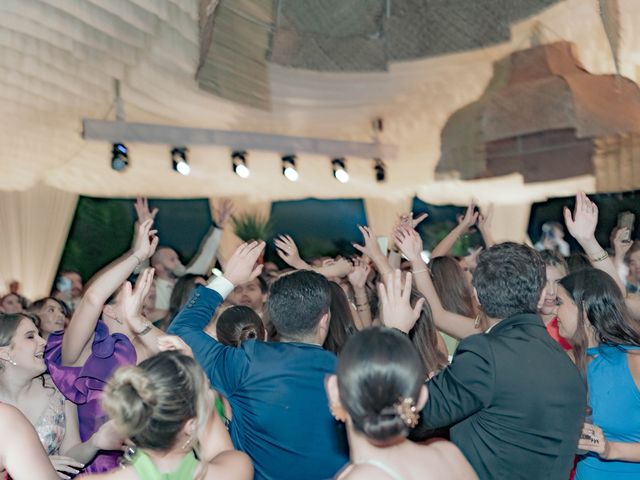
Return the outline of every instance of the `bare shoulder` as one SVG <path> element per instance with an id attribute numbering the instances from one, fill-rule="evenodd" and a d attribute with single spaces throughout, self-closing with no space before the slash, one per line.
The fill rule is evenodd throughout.
<path id="1" fill-rule="evenodd" d="M 443 440 L 431 443 L 428 447 L 437 457 L 442 464 L 447 473 L 447 478 L 454 479 L 474 480 L 478 478 L 471 466 L 458 447 L 450 441 Z"/>
<path id="2" fill-rule="evenodd" d="M 373 465 L 365 464 L 361 464 L 357 465 L 354 465 L 348 468 L 337 480 L 388 480 L 391 478 L 379 468 Z"/>
<path id="3" fill-rule="evenodd" d="M 237 480 L 253 480 L 253 465 L 249 456 L 245 453 L 233 450 L 229 450 L 221 453 L 210 463 L 207 469 L 206 480 L 216 480 L 222 478 Z"/>
<path id="4" fill-rule="evenodd" d="M 3 430 L 7 429 L 8 430 L 12 427 L 18 426 L 22 426 L 25 420 L 23 416 L 19 410 L 15 407 L 5 403 L 0 403 L 0 426 Z"/>
<path id="5" fill-rule="evenodd" d="M 138 480 L 138 477 L 135 471 L 132 467 L 127 467 L 114 470 L 107 473 L 99 474 L 86 474 L 76 478 L 82 479 L 99 480 Z"/>

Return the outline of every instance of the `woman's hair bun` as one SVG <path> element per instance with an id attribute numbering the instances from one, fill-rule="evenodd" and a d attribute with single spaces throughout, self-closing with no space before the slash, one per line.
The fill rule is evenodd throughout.
<path id="1" fill-rule="evenodd" d="M 373 440 L 384 442 L 397 437 L 406 437 L 409 433 L 409 428 L 396 407 L 392 406 L 383 409 L 379 414 L 370 414 L 363 417 L 361 421 L 361 427 L 366 436 Z"/>
<path id="2" fill-rule="evenodd" d="M 131 366 L 118 369 L 106 386 L 103 398 L 103 408 L 116 423 L 126 429 L 128 437 L 133 437 L 147 427 L 153 415 L 153 410 L 157 403 L 157 398 L 153 390 L 151 382 L 144 371 L 140 368 Z"/>

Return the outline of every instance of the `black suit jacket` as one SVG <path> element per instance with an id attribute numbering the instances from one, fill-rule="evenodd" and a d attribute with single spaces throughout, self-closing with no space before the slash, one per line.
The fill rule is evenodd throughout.
<path id="1" fill-rule="evenodd" d="M 481 479 L 501 480 L 568 479 L 571 470 L 586 409 L 586 386 L 582 376 L 564 351 L 549 335 L 540 317 L 533 314 L 522 314 L 500 321 L 488 333 L 475 335 L 461 341 L 450 366 L 428 382 L 429 397 L 421 418 L 427 426 L 434 428 L 451 425 L 451 439 L 462 451 Z"/>

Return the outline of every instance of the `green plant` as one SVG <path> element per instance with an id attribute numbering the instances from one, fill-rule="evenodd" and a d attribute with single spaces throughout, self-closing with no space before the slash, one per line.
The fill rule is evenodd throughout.
<path id="1" fill-rule="evenodd" d="M 232 221 L 235 233 L 242 241 L 262 240 L 266 241 L 272 237 L 273 223 L 268 216 L 255 213 L 246 213 L 238 216 L 232 216 Z"/>

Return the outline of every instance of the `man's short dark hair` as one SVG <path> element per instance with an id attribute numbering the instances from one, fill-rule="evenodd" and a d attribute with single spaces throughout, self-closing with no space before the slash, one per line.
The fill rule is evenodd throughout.
<path id="1" fill-rule="evenodd" d="M 525 245 L 509 242 L 495 245 L 480 254 L 473 276 L 473 285 L 476 289 L 481 307 L 485 314 L 492 318 L 501 319 L 524 313 L 536 313 L 539 300 L 546 281 L 546 274 L 545 265 L 540 256 L 535 250 Z"/>
<path id="2" fill-rule="evenodd" d="M 288 275 L 284 275 L 272 284 L 267 305 L 267 309 L 269 317 L 280 337 L 291 339 L 301 339 L 311 334 L 315 331 L 322 316 L 328 313 L 331 301 L 331 292 L 328 280 L 320 274 L 310 271 L 298 271 Z"/>

